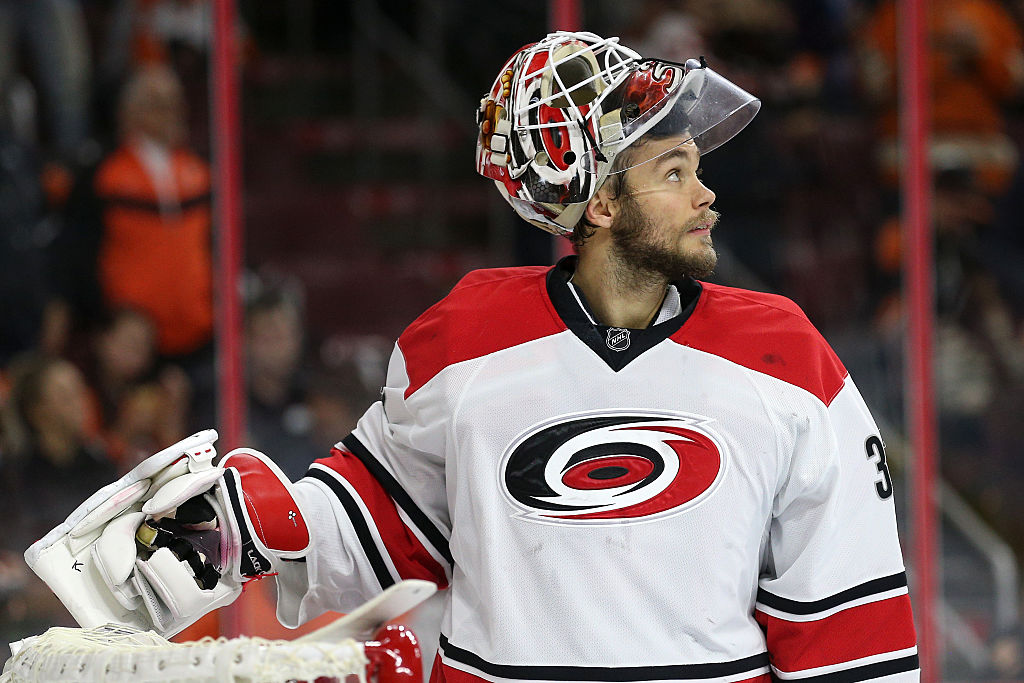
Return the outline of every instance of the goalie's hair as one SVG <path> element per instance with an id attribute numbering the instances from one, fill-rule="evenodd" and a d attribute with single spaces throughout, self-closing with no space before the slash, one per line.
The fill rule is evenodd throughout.
<path id="1" fill-rule="evenodd" d="M 618 200 L 628 189 L 627 175 L 635 160 L 635 149 L 651 141 L 665 137 L 658 134 L 658 127 L 649 132 L 616 156 L 612 164 L 609 174 L 601 187 L 598 191 L 607 191 L 611 200 Z M 585 210 L 572 232 L 566 236 L 571 241 L 577 253 L 588 238 L 592 237 L 599 227 L 588 219 Z"/>

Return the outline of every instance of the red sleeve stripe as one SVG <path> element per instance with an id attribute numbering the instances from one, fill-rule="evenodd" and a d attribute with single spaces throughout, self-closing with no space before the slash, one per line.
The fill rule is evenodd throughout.
<path id="1" fill-rule="evenodd" d="M 354 434 L 349 434 L 342 442 L 347 449 L 358 458 L 363 465 L 407 516 L 416 530 L 428 540 L 430 544 L 450 567 L 454 562 L 446 536 L 427 516 L 389 471 Z"/>
<path id="2" fill-rule="evenodd" d="M 395 503 L 378 481 L 364 468 L 358 458 L 348 452 L 334 449 L 330 458 L 317 460 L 306 475 L 325 483 L 343 506 L 359 535 L 359 526 L 366 526 L 367 533 L 359 536 L 368 560 L 373 564 L 375 552 L 381 559 L 375 567 L 379 579 L 381 562 L 395 581 L 408 578 L 431 580 L 443 589 L 448 585 L 446 570 L 428 550 L 417 535 L 404 523 Z M 346 495 L 353 498 L 352 502 L 346 501 Z"/>
<path id="3" fill-rule="evenodd" d="M 361 545 L 364 555 L 373 569 L 376 579 L 382 590 L 394 585 L 397 581 L 391 567 L 385 561 L 370 532 L 369 526 L 363 516 L 355 498 L 337 478 L 313 465 L 307 472 L 305 478 L 321 482 L 334 496 L 344 509 Z"/>
<path id="4" fill-rule="evenodd" d="M 763 603 L 756 603 L 755 608 L 759 611 L 774 617 L 793 622 L 810 622 L 825 619 L 842 611 L 867 604 L 886 600 L 908 594 L 908 589 L 904 587 L 849 601 L 841 605 L 818 612 L 808 614 L 802 613 L 796 614 L 772 608 Z"/>
<path id="5" fill-rule="evenodd" d="M 444 584 L 440 584 L 442 588 L 450 581 L 452 574 L 452 564 L 445 561 L 436 551 L 429 541 L 425 538 L 416 525 L 408 516 L 403 509 L 397 507 L 397 512 L 406 529 L 416 536 L 420 544 L 430 555 L 445 574 L 446 579 Z"/>
<path id="6" fill-rule="evenodd" d="M 909 596 L 905 594 L 890 599 L 877 601 L 843 610 L 823 619 L 812 621 L 789 621 L 755 610 L 755 618 L 765 631 L 773 666 L 779 674 L 801 672 L 822 667 L 843 666 L 854 666 L 857 661 L 881 655 L 885 658 L 893 658 L 915 647 L 916 641 Z"/>

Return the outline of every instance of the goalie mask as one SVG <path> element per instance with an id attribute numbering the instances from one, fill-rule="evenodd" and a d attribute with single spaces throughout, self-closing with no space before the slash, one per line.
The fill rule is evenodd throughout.
<path id="1" fill-rule="evenodd" d="M 507 62 L 478 110 L 479 133 L 476 158 L 477 172 L 494 180 L 503 196 L 523 219 L 553 234 L 570 234 L 589 201 L 610 173 L 620 173 L 655 158 L 642 145 L 635 147 L 612 170 L 615 157 L 646 135 L 658 138 L 678 138 L 678 145 L 658 150 L 657 157 L 691 140 L 704 155 L 735 136 L 756 115 L 761 102 L 696 59 L 683 65 L 644 57 L 618 43 L 618 39 L 580 32 L 557 32 L 521 49 Z"/>

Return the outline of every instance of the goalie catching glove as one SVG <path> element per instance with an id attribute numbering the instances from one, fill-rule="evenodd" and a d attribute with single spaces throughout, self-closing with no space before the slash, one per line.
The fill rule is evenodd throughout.
<path id="1" fill-rule="evenodd" d="M 290 481 L 270 459 L 253 449 L 236 449 L 214 466 L 216 431 L 207 429 L 148 458 L 115 483 L 106 486 L 84 502 L 66 520 L 25 552 L 27 564 L 46 582 L 83 628 L 110 623 L 123 624 L 171 637 L 208 612 L 235 601 L 246 581 L 272 574 L 277 562 L 304 557 L 310 545 L 310 534 Z"/>

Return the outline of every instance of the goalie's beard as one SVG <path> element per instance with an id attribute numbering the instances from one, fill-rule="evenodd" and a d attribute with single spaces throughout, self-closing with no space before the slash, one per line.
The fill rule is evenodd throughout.
<path id="1" fill-rule="evenodd" d="M 717 223 L 719 214 L 709 209 L 681 228 L 669 231 L 666 225 L 659 225 L 643 208 L 637 201 L 633 193 L 627 192 L 619 197 L 620 211 L 614 218 L 610 231 L 612 254 L 617 262 L 625 266 L 617 271 L 616 275 L 623 289 L 643 288 L 646 282 L 659 281 L 676 282 L 688 277 L 700 280 L 708 279 L 714 272 L 718 258 L 708 236 L 705 243 L 684 251 L 676 242 L 680 233 L 684 233 L 704 222 L 709 223 L 712 227 Z"/>

